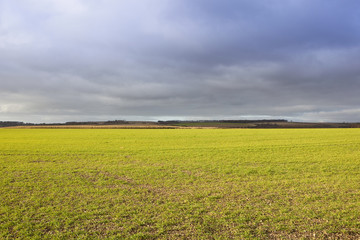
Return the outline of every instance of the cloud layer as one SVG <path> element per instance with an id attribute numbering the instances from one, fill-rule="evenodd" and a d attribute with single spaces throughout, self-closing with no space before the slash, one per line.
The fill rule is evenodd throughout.
<path id="1" fill-rule="evenodd" d="M 360 121 L 359 91 L 360 87 L 360 1 L 302 0 L 281 1 L 233 0 L 222 1 L 214 0 L 165 0 L 123 1 L 107 0 L 102 2 L 91 0 L 0 0 L 0 120 L 15 120 L 43 122 L 79 120 L 116 119 L 167 119 L 256 118 L 284 118 L 307 121 Z"/>

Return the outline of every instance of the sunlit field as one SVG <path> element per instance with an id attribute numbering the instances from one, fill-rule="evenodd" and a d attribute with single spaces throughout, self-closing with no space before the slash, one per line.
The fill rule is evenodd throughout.
<path id="1" fill-rule="evenodd" d="M 311 238 L 360 239 L 360 129 L 284 129 L 280 130 L 220 129 L 0 129 L 0 239 L 22 238 L 53 239 L 109 238 L 120 239 L 210 239 L 273 238 L 292 239 Z"/>

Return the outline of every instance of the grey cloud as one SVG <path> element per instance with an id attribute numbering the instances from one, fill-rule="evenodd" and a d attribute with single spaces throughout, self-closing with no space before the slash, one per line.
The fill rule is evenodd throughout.
<path id="1" fill-rule="evenodd" d="M 36 1 L 23 0 L 16 3 L 9 0 L 2 0 L 0 13 L 0 119 L 43 121 L 112 118 L 152 119 L 177 117 L 182 118 L 212 118 L 216 116 L 223 118 L 251 116 L 284 117 L 301 120 L 323 120 L 360 121 L 357 114 L 360 79 L 359 61 L 360 37 L 359 3 L 355 1 L 342 2 L 333 0 L 279 1 L 230 0 L 226 1 L 204 0 L 191 1 L 165 0 L 143 1 L 106 1 L 100 5 L 97 1 L 68 0 Z"/>

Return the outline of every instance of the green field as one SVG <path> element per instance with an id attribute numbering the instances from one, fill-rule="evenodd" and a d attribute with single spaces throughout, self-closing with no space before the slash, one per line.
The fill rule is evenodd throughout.
<path id="1" fill-rule="evenodd" d="M 360 129 L 285 129 L 279 130 L 241 129 L 44 129 L 0 129 L 0 239 L 22 238 L 27 239 L 82 239 L 89 238 L 126 239 L 230 239 L 255 238 L 292 239 L 311 238 L 360 239 Z"/>

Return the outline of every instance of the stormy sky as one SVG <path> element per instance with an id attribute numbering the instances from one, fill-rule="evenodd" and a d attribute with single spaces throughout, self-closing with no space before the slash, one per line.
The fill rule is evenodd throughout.
<path id="1" fill-rule="evenodd" d="M 28 122 L 61 122 L 68 121 L 125 119 L 130 120 L 203 119 L 249 119 L 282 118 L 297 121 L 320 121 L 353 122 L 360 121 L 360 1 L 354 0 L 143 0 L 0 0 L 0 121 L 16 120 Z"/>

